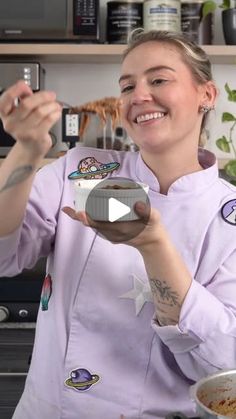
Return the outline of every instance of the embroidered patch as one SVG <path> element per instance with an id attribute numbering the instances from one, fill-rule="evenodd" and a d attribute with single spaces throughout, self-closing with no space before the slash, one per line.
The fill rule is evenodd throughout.
<path id="1" fill-rule="evenodd" d="M 110 173 L 118 169 L 120 165 L 118 162 L 102 163 L 98 161 L 93 157 L 86 157 L 79 162 L 78 166 L 78 170 L 75 171 L 69 174 L 68 178 L 71 179 L 102 179 L 106 177 L 108 173 Z"/>
<path id="2" fill-rule="evenodd" d="M 223 220 L 232 225 L 236 225 L 236 198 L 225 203 L 221 209 L 221 213 Z"/>
<path id="3" fill-rule="evenodd" d="M 52 280 L 50 274 L 49 274 L 45 276 L 45 278 L 43 284 L 41 296 L 41 307 L 42 311 L 44 311 L 48 310 L 48 303 L 50 299 L 52 292 Z"/>
<path id="4" fill-rule="evenodd" d="M 91 375 L 89 371 L 87 369 L 81 368 L 77 368 L 79 369 L 72 370 L 70 374 L 70 377 L 65 381 L 65 385 L 69 387 L 71 387 L 78 391 L 83 391 L 87 390 L 94 384 L 98 382 L 100 378 L 99 376 L 95 374 Z"/>

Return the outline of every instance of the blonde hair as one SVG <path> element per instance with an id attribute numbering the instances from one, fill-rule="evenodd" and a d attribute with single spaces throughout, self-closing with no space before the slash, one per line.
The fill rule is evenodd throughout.
<path id="1" fill-rule="evenodd" d="M 194 79 L 198 84 L 203 84 L 209 81 L 213 81 L 211 63 L 207 55 L 204 50 L 181 33 L 167 31 L 153 30 L 146 32 L 141 28 L 137 28 L 129 34 L 128 45 L 123 54 L 123 61 L 130 52 L 140 45 L 144 43 L 153 41 L 161 43 L 172 44 L 179 50 L 182 59 L 191 72 Z M 206 138 L 205 127 L 207 120 L 207 114 L 203 114 L 201 129 L 199 140 L 199 145 L 204 146 Z"/>

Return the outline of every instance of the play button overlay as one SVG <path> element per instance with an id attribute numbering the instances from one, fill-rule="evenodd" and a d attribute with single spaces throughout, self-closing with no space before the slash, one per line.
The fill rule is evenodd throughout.
<path id="1" fill-rule="evenodd" d="M 139 235 L 146 226 L 150 213 L 150 202 L 148 196 L 148 186 L 140 182 L 136 182 L 129 178 L 117 177 L 111 177 L 100 182 L 91 190 L 86 200 L 85 211 L 91 221 L 91 227 L 102 237 L 114 242 L 120 242 L 129 240 Z M 137 202 L 143 202 L 146 206 L 145 217 L 141 218 L 136 212 L 134 207 Z M 96 222 L 96 227 L 94 226 L 94 222 Z"/>
<path id="2" fill-rule="evenodd" d="M 124 204 L 117 199 L 113 198 L 109 198 L 108 211 L 108 220 L 111 222 L 117 221 L 125 215 L 130 213 L 131 212 L 131 208 L 128 206 Z"/>

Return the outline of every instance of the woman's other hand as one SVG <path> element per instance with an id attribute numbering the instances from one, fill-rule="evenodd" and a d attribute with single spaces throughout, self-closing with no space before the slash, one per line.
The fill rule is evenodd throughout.
<path id="1" fill-rule="evenodd" d="M 159 212 L 155 209 L 148 206 L 141 202 L 135 204 L 135 211 L 139 217 L 139 220 L 129 221 L 119 221 L 113 222 L 93 221 L 85 211 L 77 212 L 73 209 L 69 207 L 65 207 L 61 210 L 73 219 L 81 222 L 86 226 L 93 228 L 101 235 L 113 243 L 124 243 L 134 247 L 141 251 L 155 243 L 158 242 L 164 233 L 163 227 L 161 223 Z"/>

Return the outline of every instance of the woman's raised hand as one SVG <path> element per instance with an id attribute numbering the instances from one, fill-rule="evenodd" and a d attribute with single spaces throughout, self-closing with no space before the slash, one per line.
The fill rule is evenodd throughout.
<path id="1" fill-rule="evenodd" d="M 7 89 L 0 97 L 0 115 L 5 131 L 10 134 L 13 138 L 34 155 L 45 156 L 50 148 L 51 148 L 52 142 L 49 132 L 51 128 L 57 121 L 60 117 L 62 108 L 60 104 L 56 101 L 56 93 L 49 91 L 41 91 L 33 93 L 29 86 L 23 81 L 19 81 L 14 85 Z"/>

